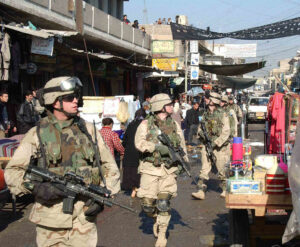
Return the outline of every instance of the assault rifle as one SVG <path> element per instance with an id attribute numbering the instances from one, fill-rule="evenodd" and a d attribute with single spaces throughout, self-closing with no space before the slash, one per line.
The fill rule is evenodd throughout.
<path id="1" fill-rule="evenodd" d="M 211 141 L 209 137 L 208 136 L 207 129 L 206 131 L 205 123 L 201 121 L 200 122 L 201 128 L 205 139 L 204 142 L 205 140 L 205 145 L 206 151 L 210 160 L 211 160 L 212 164 L 212 165 L 216 165 L 216 157 L 214 153 L 213 154 L 213 149 Z"/>
<path id="2" fill-rule="evenodd" d="M 158 138 L 161 143 L 165 145 L 169 148 L 170 156 L 172 160 L 172 163 L 176 163 L 182 167 L 189 177 L 191 177 L 194 183 L 197 184 L 197 183 L 194 178 L 191 174 L 188 168 L 188 164 L 187 163 L 183 158 L 186 154 L 182 148 L 181 146 L 175 148 L 172 143 L 168 136 L 164 133 L 160 133 L 162 134 L 158 135 Z"/>
<path id="3" fill-rule="evenodd" d="M 99 203 L 107 206 L 112 208 L 112 205 L 116 205 L 120 207 L 128 210 L 135 213 L 137 212 L 134 209 L 118 203 L 109 199 L 111 196 L 111 191 L 110 191 L 104 187 L 91 184 L 87 185 L 84 181 L 83 177 L 77 175 L 73 172 L 69 171 L 63 176 L 58 175 L 45 169 L 32 165 L 32 161 L 27 170 L 24 177 L 31 181 L 48 182 L 55 184 L 67 194 L 67 197 L 63 199 L 63 212 L 67 214 L 72 214 L 75 201 L 78 196 L 84 197 L 87 199 L 91 199 Z"/>

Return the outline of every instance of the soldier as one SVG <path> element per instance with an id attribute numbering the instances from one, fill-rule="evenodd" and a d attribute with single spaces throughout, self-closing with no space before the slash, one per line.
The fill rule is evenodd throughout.
<path id="1" fill-rule="evenodd" d="M 182 131 L 180 127 L 171 117 L 173 110 L 173 106 L 170 97 L 166 94 L 161 93 L 153 96 L 150 101 L 151 109 L 152 114 L 145 119 L 138 127 L 135 137 L 135 146 L 142 154 L 140 164 L 138 169 L 141 176 L 140 187 L 137 194 L 142 200 L 142 209 L 148 216 L 154 219 L 153 231 L 154 235 L 158 237 L 155 247 L 165 247 L 167 243 L 166 234 L 167 228 L 171 217 L 170 212 L 170 199 L 176 196 L 177 192 L 177 186 L 176 179 L 178 171 L 178 167 L 174 164 L 171 161 L 168 147 L 159 142 L 157 136 L 162 132 L 168 135 L 175 147 L 181 145 L 186 153 L 186 149 Z M 183 157 L 187 160 L 187 156 Z"/>
<path id="2" fill-rule="evenodd" d="M 228 108 L 233 109 L 235 111 L 237 119 L 239 123 L 242 121 L 243 115 L 241 108 L 236 104 L 234 102 L 234 97 L 233 95 L 229 95 L 228 98 Z"/>
<path id="3" fill-rule="evenodd" d="M 221 98 L 220 105 L 222 108 L 227 114 L 229 118 L 230 126 L 230 139 L 234 138 L 232 137 L 237 137 L 237 125 L 238 123 L 236 114 L 234 110 L 229 108 L 228 105 L 228 96 L 226 95 L 222 95 Z"/>
<path id="4" fill-rule="evenodd" d="M 222 191 L 221 196 L 224 197 L 226 189 L 225 172 L 225 165 L 228 161 L 228 152 L 230 152 L 229 138 L 230 134 L 230 128 L 229 119 L 226 113 L 219 109 L 220 99 L 221 98 L 219 94 L 212 92 L 209 98 L 210 99 L 207 110 L 202 116 L 202 120 L 205 124 L 208 136 L 212 142 L 213 152 L 216 157 L 216 167 L 218 171 L 218 177 L 221 181 L 221 187 Z M 208 157 L 207 150 L 203 146 L 201 149 L 201 159 L 202 165 L 199 177 L 198 185 L 199 191 L 191 194 L 195 199 L 205 199 L 205 192 L 207 188 L 206 184 L 209 179 L 209 173 L 211 170 L 211 161 Z M 200 125 L 199 126 L 198 131 L 198 136 L 203 143 L 205 139 Z"/>
<path id="5" fill-rule="evenodd" d="M 73 214 L 64 214 L 62 209 L 65 193 L 49 182 L 35 182 L 29 186 L 27 181 L 23 177 L 32 156 L 38 158 L 37 165 L 46 168 L 50 171 L 61 175 L 70 170 L 83 177 L 86 182 L 100 185 L 100 167 L 107 188 L 114 194 L 120 190 L 119 171 L 111 153 L 98 132 L 94 133 L 93 125 L 87 123 L 82 119 L 78 117 L 78 102 L 80 101 L 82 84 L 77 77 L 56 77 L 47 82 L 42 93 L 41 105 L 46 107 L 47 117 L 43 118 L 36 127 L 31 128 L 25 136 L 5 170 L 5 180 L 11 192 L 16 195 L 32 193 L 36 199 L 28 220 L 36 224 L 37 238 L 37 246 L 97 246 L 97 230 L 95 222 L 97 214 L 103 209 L 103 205 L 79 197 L 75 203 Z M 95 153 L 99 151 L 101 162 L 101 168 L 95 161 Z M 94 146 L 95 138 L 97 138 L 98 147 Z"/>

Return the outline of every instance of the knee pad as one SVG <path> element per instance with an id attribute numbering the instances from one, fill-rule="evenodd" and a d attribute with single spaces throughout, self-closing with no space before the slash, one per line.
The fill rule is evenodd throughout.
<path id="1" fill-rule="evenodd" d="M 170 203 L 171 195 L 167 193 L 161 193 L 157 195 L 159 196 L 158 197 L 156 206 L 159 212 L 162 213 L 167 213 L 169 212 L 171 208 L 170 207 Z"/>
<path id="2" fill-rule="evenodd" d="M 147 198 L 145 196 L 142 200 L 141 207 L 142 205 L 142 210 L 148 215 L 146 216 L 153 217 L 154 215 L 156 210 L 155 206 L 155 202 L 156 200 L 152 198 Z"/>

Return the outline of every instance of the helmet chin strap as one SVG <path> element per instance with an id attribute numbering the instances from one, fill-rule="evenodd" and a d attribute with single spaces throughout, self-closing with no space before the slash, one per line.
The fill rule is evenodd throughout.
<path id="1" fill-rule="evenodd" d="M 77 112 L 75 113 L 70 113 L 66 112 L 63 108 L 63 102 L 61 97 L 59 97 L 58 100 L 60 104 L 60 108 L 54 108 L 55 110 L 63 113 L 69 118 L 73 118 L 73 117 L 77 116 Z"/>

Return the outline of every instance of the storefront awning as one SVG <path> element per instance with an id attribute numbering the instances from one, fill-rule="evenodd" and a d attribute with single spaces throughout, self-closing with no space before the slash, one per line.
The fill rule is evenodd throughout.
<path id="1" fill-rule="evenodd" d="M 159 72 L 160 70 L 154 67 L 145 65 L 141 65 L 136 63 L 131 63 L 128 59 L 121 57 L 109 54 L 105 54 L 88 52 L 88 55 L 95 58 L 100 58 L 98 59 L 103 60 L 109 62 L 121 63 L 127 67 L 130 68 L 134 69 L 140 72 L 155 72 L 153 71 Z M 83 50 L 78 49 L 74 48 L 71 48 L 71 51 L 75 52 L 82 55 L 85 55 L 85 51 Z"/>
<path id="2" fill-rule="evenodd" d="M 219 83 L 221 87 L 227 88 L 240 89 L 244 89 L 248 88 L 252 86 L 256 83 L 257 79 L 253 78 L 242 78 L 234 77 L 218 76 Z"/>
<path id="3" fill-rule="evenodd" d="M 200 63 L 199 68 L 207 72 L 214 74 L 228 76 L 240 75 L 255 71 L 256 70 L 263 68 L 265 65 L 266 61 L 261 61 L 263 62 L 248 63 L 244 64 L 226 65 L 211 65 L 201 64 Z"/>
<path id="4" fill-rule="evenodd" d="M 42 29 L 40 30 L 33 30 L 29 28 L 9 25 L 3 24 L 2 23 L 2 27 L 19 32 L 29 35 L 37 37 L 46 39 L 50 37 L 58 36 L 65 37 L 73 36 L 78 34 L 78 32 L 72 31 L 51 30 Z"/>
<path id="5" fill-rule="evenodd" d="M 159 72 L 153 72 L 145 74 L 145 76 L 143 77 L 148 78 L 152 78 L 167 77 L 171 78 L 174 77 L 178 77 L 179 75 L 179 73 L 175 71 L 163 71 Z"/>

